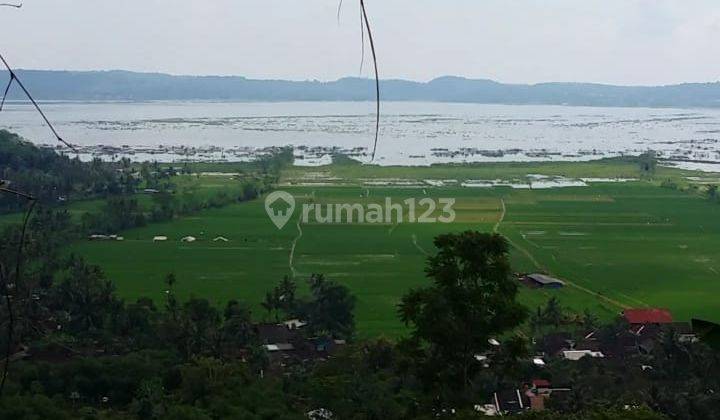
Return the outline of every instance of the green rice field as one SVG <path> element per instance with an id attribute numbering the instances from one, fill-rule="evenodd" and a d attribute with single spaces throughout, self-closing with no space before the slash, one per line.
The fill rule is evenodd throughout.
<path id="1" fill-rule="evenodd" d="M 311 273 L 321 273 L 350 287 L 359 300 L 356 314 L 360 335 L 396 337 L 406 331 L 396 317 L 396 305 L 405 291 L 428 283 L 423 271 L 426 256 L 434 251 L 433 238 L 439 234 L 470 229 L 490 232 L 496 230 L 507 236 L 512 246 L 512 259 L 515 271 L 545 271 L 568 282 L 565 288 L 553 291 L 522 288 L 521 298 L 530 308 L 544 303 L 550 296 L 558 296 L 564 305 L 578 312 L 588 308 L 607 320 L 626 307 L 656 306 L 670 308 L 677 319 L 702 318 L 720 321 L 720 206 L 694 194 L 660 187 L 657 182 L 637 181 L 618 183 L 594 182 L 585 187 L 534 189 L 461 187 L 459 182 L 440 186 L 388 182 L 382 186 L 367 179 L 454 179 L 515 179 L 529 173 L 553 173 L 559 175 L 637 177 L 632 165 L 583 164 L 516 167 L 494 175 L 485 167 L 474 168 L 378 168 L 334 166 L 322 168 L 294 168 L 286 173 L 279 188 L 292 194 L 298 203 L 378 203 L 391 196 L 395 203 L 410 198 L 455 198 L 456 221 L 450 224 L 437 223 L 337 224 L 301 223 L 298 209 L 283 230 L 278 230 L 266 214 L 263 200 L 228 206 L 165 223 L 123 232 L 124 242 L 79 242 L 72 251 L 103 267 L 123 297 L 131 301 L 143 295 L 162 300 L 165 293 L 164 276 L 172 271 L 178 278 L 177 291 L 181 298 L 200 295 L 220 305 L 230 299 L 240 299 L 252 305 L 259 320 L 265 316 L 259 304 L 266 293 L 285 275 L 293 275 L 301 284 Z M 179 240 L 188 235 L 199 238 L 195 243 L 184 243 Z M 152 242 L 158 234 L 169 237 L 168 242 Z M 221 186 L 224 181 L 214 177 L 210 183 Z M 226 237 L 228 242 L 212 241 L 218 236 Z"/>

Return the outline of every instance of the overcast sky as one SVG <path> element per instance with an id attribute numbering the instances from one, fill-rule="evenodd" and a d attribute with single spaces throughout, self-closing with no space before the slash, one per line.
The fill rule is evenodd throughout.
<path id="1" fill-rule="evenodd" d="M 720 79 L 720 0 L 366 0 L 376 38 L 382 77 L 427 80 L 446 74 L 511 82 L 576 81 L 622 84 L 666 84 L 682 82 L 713 81 Z M 327 80 L 358 75 L 361 54 L 359 0 L 344 0 L 339 23 L 337 19 L 337 0 L 25 0 L 23 9 L 0 8 L 0 50 L 15 67 L 42 69 L 120 69 L 186 74 L 242 75 L 254 78 L 313 79 Z"/>

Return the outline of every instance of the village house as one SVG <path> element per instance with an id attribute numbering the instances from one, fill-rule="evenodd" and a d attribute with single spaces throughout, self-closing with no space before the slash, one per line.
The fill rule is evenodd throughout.
<path id="1" fill-rule="evenodd" d="M 623 318 L 632 326 L 638 326 L 652 324 L 670 324 L 673 322 L 673 318 L 669 310 L 665 309 L 651 308 L 646 309 L 628 309 L 622 312 Z"/>
<path id="2" fill-rule="evenodd" d="M 303 333 L 303 329 L 307 324 L 299 320 L 295 319 L 276 324 L 258 324 L 254 326 L 255 332 L 263 347 L 268 353 L 270 361 L 270 371 L 279 373 L 289 365 L 323 361 L 328 359 L 333 353 L 346 344 L 345 340 L 337 340 L 324 336 L 307 338 Z"/>
<path id="3" fill-rule="evenodd" d="M 561 288 L 565 286 L 565 282 L 561 280 L 542 274 L 529 274 L 521 278 L 522 282 L 530 287 L 535 288 L 557 289 Z"/>
<path id="4" fill-rule="evenodd" d="M 589 350 L 567 350 L 562 352 L 564 359 L 572 361 L 578 361 L 584 357 L 599 358 L 603 358 L 606 356 L 602 352 L 598 352 Z"/>

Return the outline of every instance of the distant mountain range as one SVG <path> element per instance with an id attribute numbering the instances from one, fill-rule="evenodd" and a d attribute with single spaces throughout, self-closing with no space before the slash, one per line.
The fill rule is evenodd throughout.
<path id="1" fill-rule="evenodd" d="M 345 78 L 330 82 L 308 81 L 261 80 L 233 76 L 175 76 L 163 74 L 120 71 L 57 71 L 17 70 L 17 74 L 38 100 L 126 100 L 130 101 L 163 100 L 309 101 L 361 101 L 374 100 L 374 80 L 359 78 Z M 543 104 L 591 106 L 665 107 L 720 107 L 720 83 L 691 83 L 663 86 L 621 86 L 581 83 L 504 84 L 490 80 L 446 76 L 425 83 L 402 80 L 382 80 L 382 100 L 504 104 Z M 13 88 L 8 99 L 22 99 L 19 88 Z"/>

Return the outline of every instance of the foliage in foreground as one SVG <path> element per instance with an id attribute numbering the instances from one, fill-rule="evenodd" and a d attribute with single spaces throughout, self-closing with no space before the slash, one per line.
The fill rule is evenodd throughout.
<path id="1" fill-rule="evenodd" d="M 0 418 L 179 419 L 235 419 L 304 418 L 306 412 L 324 407 L 343 419 L 478 418 L 474 407 L 488 402 L 495 391 L 515 388 L 536 376 L 572 386 L 570 400 L 550 400 L 548 413 L 528 413 L 520 419 L 661 419 L 650 410 L 666 413 L 674 419 L 717 418 L 718 394 L 709 391 L 720 388 L 720 354 L 700 344 L 680 344 L 667 335 L 651 352 L 621 360 L 550 361 L 545 369 L 530 363 L 530 340 L 515 334 L 528 312 L 516 302 L 517 286 L 511 279 L 505 239 L 497 235 L 467 232 L 436 238 L 437 254 L 428 259 L 429 286 L 408 292 L 399 307 L 399 316 L 411 327 L 411 337 L 396 343 L 385 340 L 356 341 L 326 361 L 288 361 L 280 364 L 267 353 L 255 333 L 252 315 L 243 301 L 231 300 L 222 311 L 200 298 L 180 302 L 173 291 L 177 280 L 170 274 L 166 281 L 168 291 L 165 303 L 144 299 L 126 303 L 115 296 L 114 287 L 97 267 L 87 265 L 81 258 L 58 258 L 52 241 L 41 244 L 51 253 L 33 252 L 25 267 L 29 289 L 18 292 L 39 298 L 17 299 L 16 341 L 11 346 L 21 352 L 26 343 L 33 358 L 13 363 L 9 382 L 0 405 Z M 354 299 L 347 288 L 316 274 L 310 280 L 310 295 L 298 297 L 296 284 L 288 277 L 267 295 L 267 314 L 283 319 L 294 314 L 309 321 L 308 334 L 354 339 Z M 557 303 L 551 303 L 539 316 L 540 322 L 556 329 Z M 598 330 L 599 336 L 610 336 L 623 325 L 609 325 Z M 500 348 L 490 348 L 491 337 L 502 341 Z M 477 354 L 485 355 L 487 363 L 478 363 Z M 62 219 L 47 218 L 62 227 Z M 652 370 L 639 369 L 643 365 L 653 366 Z"/>

